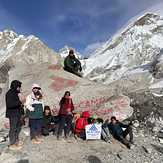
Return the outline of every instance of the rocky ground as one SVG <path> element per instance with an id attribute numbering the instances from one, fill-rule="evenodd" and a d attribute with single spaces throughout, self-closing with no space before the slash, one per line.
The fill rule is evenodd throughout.
<path id="1" fill-rule="evenodd" d="M 149 132 L 145 132 L 145 129 L 141 128 L 141 124 L 134 122 L 134 136 L 135 140 L 131 150 L 128 149 L 120 143 L 113 139 L 111 143 L 107 143 L 101 140 L 93 141 L 87 141 L 77 140 L 73 138 L 67 140 L 61 139 L 63 140 L 57 140 L 55 136 L 45 137 L 43 143 L 39 145 L 33 145 L 30 141 L 28 135 L 27 137 L 28 128 L 24 128 L 21 133 L 21 137 L 24 141 L 24 146 L 22 151 L 16 152 L 10 151 L 7 147 L 8 141 L 0 143 L 0 152 L 1 150 L 0 161 L 2 163 L 44 163 L 42 162 L 51 163 L 109 163 L 159 163 L 163 162 L 163 145 L 158 141 L 158 137 L 150 134 Z M 2 138 L 6 133 L 7 135 L 7 130 L 1 130 L 0 134 Z"/>

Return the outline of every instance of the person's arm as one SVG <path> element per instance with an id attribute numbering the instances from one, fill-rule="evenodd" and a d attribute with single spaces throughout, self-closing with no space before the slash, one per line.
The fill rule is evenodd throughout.
<path id="1" fill-rule="evenodd" d="M 118 122 L 120 126 L 120 127 L 125 128 L 127 128 L 129 126 L 120 122 Z"/>
<path id="2" fill-rule="evenodd" d="M 27 96 L 25 104 L 25 107 L 30 111 L 34 111 L 34 107 L 32 107 L 32 99 L 30 95 L 28 96 Z"/>
<path id="3" fill-rule="evenodd" d="M 74 105 L 72 100 L 71 98 L 72 109 L 71 107 L 71 112 L 75 111 L 74 110 Z"/>
<path id="4" fill-rule="evenodd" d="M 76 58 L 75 57 L 77 65 L 79 66 L 79 70 L 82 71 L 82 69 L 81 62 Z"/>

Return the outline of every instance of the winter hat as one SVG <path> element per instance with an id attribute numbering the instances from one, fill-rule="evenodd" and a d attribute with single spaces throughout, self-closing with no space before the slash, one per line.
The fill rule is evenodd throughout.
<path id="1" fill-rule="evenodd" d="M 35 88 L 37 88 L 41 90 L 41 87 L 37 84 L 33 84 L 32 86 L 32 90 Z"/>
<path id="2" fill-rule="evenodd" d="M 82 113 L 82 117 L 85 118 L 89 118 L 90 116 L 89 111 L 85 111 L 83 112 Z"/>

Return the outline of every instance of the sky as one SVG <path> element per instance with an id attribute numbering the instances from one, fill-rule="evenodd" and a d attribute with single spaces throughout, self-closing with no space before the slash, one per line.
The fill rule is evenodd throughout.
<path id="1" fill-rule="evenodd" d="M 10 29 L 15 31 L 16 33 L 21 34 L 28 35 L 32 34 L 38 37 L 51 48 L 57 51 L 67 45 L 74 48 L 81 53 L 85 54 L 94 49 L 98 47 L 104 42 L 110 38 L 129 20 L 143 11 L 162 2 L 163 0 L 0 0 L 0 30 L 6 29 Z"/>

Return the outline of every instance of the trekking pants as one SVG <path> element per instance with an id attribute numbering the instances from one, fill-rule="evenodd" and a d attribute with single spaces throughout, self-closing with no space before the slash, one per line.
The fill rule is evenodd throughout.
<path id="1" fill-rule="evenodd" d="M 29 119 L 30 134 L 30 136 L 31 140 L 35 138 L 36 138 L 36 137 L 41 135 L 42 125 L 43 121 L 42 123 L 42 119 Z"/>
<path id="2" fill-rule="evenodd" d="M 126 128 L 127 129 L 123 131 L 123 136 L 120 136 L 119 139 L 122 143 L 128 146 L 129 143 L 133 142 L 133 135 L 132 128 L 133 127 L 129 126 Z M 130 138 L 129 141 L 126 139 L 126 137 L 128 134 Z"/>
<path id="3" fill-rule="evenodd" d="M 10 128 L 9 133 L 9 137 L 10 145 L 12 145 L 16 143 L 18 140 L 19 142 L 19 136 L 21 129 L 21 117 L 19 116 L 17 117 L 9 117 Z"/>
<path id="4" fill-rule="evenodd" d="M 63 134 L 62 133 L 63 129 L 64 131 L 64 135 L 66 138 L 69 134 L 72 127 L 72 119 L 73 119 L 72 115 L 68 115 L 64 116 L 65 115 L 60 115 L 59 120 L 58 132 L 57 137 L 58 137 Z"/>

